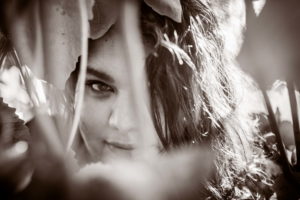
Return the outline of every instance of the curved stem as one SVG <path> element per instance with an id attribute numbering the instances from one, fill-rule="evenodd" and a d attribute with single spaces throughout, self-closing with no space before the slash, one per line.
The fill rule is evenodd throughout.
<path id="1" fill-rule="evenodd" d="M 295 141 L 297 161 L 294 167 L 299 170 L 300 168 L 300 134 L 299 125 L 298 110 L 297 101 L 295 93 L 295 89 L 293 81 L 289 80 L 288 82 L 287 80 L 287 84 L 289 96 L 291 109 L 293 123 L 294 137 Z"/>
<path id="2" fill-rule="evenodd" d="M 279 130 L 274 113 L 269 99 L 267 94 L 265 90 L 262 90 L 263 96 L 265 100 L 266 106 L 269 114 L 268 117 L 271 129 L 274 134 L 275 134 L 276 138 L 276 143 L 277 141 L 279 151 L 281 155 L 282 162 L 282 166 L 283 172 L 287 175 L 291 174 L 290 173 L 289 160 L 288 162 L 287 156 L 285 150 L 284 144 L 283 144 L 281 136 Z"/>
<path id="3" fill-rule="evenodd" d="M 81 17 L 81 32 L 82 30 L 81 38 L 82 36 L 81 43 L 81 56 L 80 69 L 79 76 L 76 89 L 75 106 L 75 113 L 71 130 L 69 140 L 68 138 L 67 147 L 67 151 L 70 151 L 72 145 L 74 141 L 77 131 L 79 123 L 81 110 L 82 108 L 84 97 L 85 82 L 86 76 L 87 65 L 88 53 L 88 31 L 89 27 L 88 20 L 88 15 L 87 11 L 86 2 L 82 0 L 78 0 L 79 4 L 80 11 Z"/>

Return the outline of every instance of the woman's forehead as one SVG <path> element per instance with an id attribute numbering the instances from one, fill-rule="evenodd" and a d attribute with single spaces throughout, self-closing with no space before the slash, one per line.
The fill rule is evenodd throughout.
<path id="1" fill-rule="evenodd" d="M 98 39 L 89 41 L 89 61 L 93 63 L 103 62 L 110 59 L 107 58 L 109 58 L 116 61 L 122 57 L 124 57 L 124 51 L 122 51 L 123 48 L 121 31 L 116 28 L 117 27 L 112 27 L 104 36 Z M 112 59 L 113 58 L 119 58 L 117 59 Z"/>
<path id="2" fill-rule="evenodd" d="M 122 32 L 119 24 L 115 24 L 104 36 L 98 39 L 89 41 L 89 53 L 88 66 L 94 69 L 99 70 L 106 71 L 113 74 L 117 74 L 118 72 L 123 73 L 123 76 L 128 74 L 127 64 L 126 66 L 127 61 L 126 54 L 129 49 L 124 49 L 126 48 L 124 44 Z M 144 45 L 144 50 L 146 54 L 145 57 L 149 54 L 151 47 Z M 145 58 L 141 58 L 145 60 Z"/>
<path id="3" fill-rule="evenodd" d="M 113 25 L 103 36 L 97 39 L 93 39 L 89 40 L 89 54 L 92 55 L 102 49 L 104 49 L 101 47 L 105 46 L 107 48 L 113 48 L 117 43 L 118 45 L 118 40 L 121 40 L 121 31 L 119 27 L 119 25 Z"/>
<path id="4" fill-rule="evenodd" d="M 91 40 L 89 43 L 90 47 L 89 50 L 89 54 L 88 67 L 101 72 L 107 74 L 113 78 L 117 82 L 122 82 L 127 81 L 129 76 L 128 71 L 126 64 L 126 61 L 124 47 L 122 42 L 122 38 L 121 31 L 117 30 L 119 29 L 114 27 L 108 31 L 104 36 L 96 40 Z"/>

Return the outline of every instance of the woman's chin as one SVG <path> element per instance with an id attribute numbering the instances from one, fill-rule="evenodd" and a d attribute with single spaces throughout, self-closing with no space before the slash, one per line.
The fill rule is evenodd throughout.
<path id="1" fill-rule="evenodd" d="M 101 157 L 101 162 L 105 163 L 109 163 L 118 161 L 123 160 L 129 160 L 133 158 L 133 149 L 128 149 L 120 148 L 110 144 L 105 144 L 105 145 L 102 152 Z"/>

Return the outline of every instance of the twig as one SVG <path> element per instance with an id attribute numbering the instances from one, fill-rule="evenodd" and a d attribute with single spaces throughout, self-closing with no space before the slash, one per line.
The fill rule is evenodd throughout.
<path id="1" fill-rule="evenodd" d="M 1 70 L 3 66 L 8 52 L 9 52 L 10 48 L 10 44 L 6 38 L 5 39 L 3 35 L 0 42 L 0 62 Z"/>
<path id="2" fill-rule="evenodd" d="M 294 167 L 299 170 L 300 168 L 300 137 L 299 122 L 298 113 L 297 100 L 295 94 L 295 89 L 293 81 L 289 80 L 288 79 L 287 84 L 288 90 L 290 102 L 292 116 L 293 124 L 294 135 L 296 150 L 297 161 Z"/>
<path id="3" fill-rule="evenodd" d="M 269 114 L 268 117 L 270 125 L 272 131 L 275 135 L 282 161 L 282 167 L 285 174 L 290 175 L 290 171 L 289 162 L 286 154 L 284 145 L 279 131 L 274 113 L 269 99 L 267 94 L 265 90 L 262 90 L 263 96 L 265 100 L 266 106 Z"/>

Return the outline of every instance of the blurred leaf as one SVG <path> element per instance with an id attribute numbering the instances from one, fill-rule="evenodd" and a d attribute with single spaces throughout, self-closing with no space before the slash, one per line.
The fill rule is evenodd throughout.
<path id="1" fill-rule="evenodd" d="M 204 148 L 197 149 L 183 148 L 182 149 L 153 157 L 145 157 L 139 160 L 119 160 L 115 161 L 110 164 L 96 163 L 88 165 L 81 170 L 78 175 L 78 180 L 83 183 L 87 183 L 94 180 L 106 180 L 130 199 L 137 199 L 146 200 L 155 199 L 159 200 L 170 199 L 201 199 L 205 193 L 204 184 L 213 172 L 213 165 L 214 157 L 212 152 Z"/>
<path id="2" fill-rule="evenodd" d="M 0 129 L 1 127 L 0 134 L 0 148 L 7 147 L 5 146 L 10 146 L 17 141 L 21 140 L 30 141 L 29 132 L 23 121 L 19 119 L 15 113 L 16 110 L 14 108 L 10 108 L 7 104 L 4 103 L 2 98 L 0 98 Z"/>
<path id="3" fill-rule="evenodd" d="M 95 3 L 93 9 L 93 18 L 90 22 L 90 36 L 92 39 L 96 39 L 102 37 L 117 20 L 120 10 L 120 4 L 118 0 L 108 0 L 110 1 L 104 0 L 95 0 Z"/>
<path id="4" fill-rule="evenodd" d="M 103 0 L 95 0 L 95 4 L 93 8 L 93 13 L 94 15 L 92 20 L 90 21 L 91 29 L 90 37 L 93 39 L 97 39 L 103 36 L 109 29 L 112 25 L 116 23 L 118 17 L 120 12 L 120 2 L 117 0 L 109 0 L 111 1 Z M 168 17 L 177 22 L 181 22 L 182 12 L 181 4 L 179 0 L 171 0 L 173 1 L 165 0 L 145 0 L 145 3 L 149 6 L 155 11 L 160 14 Z"/>
<path id="5" fill-rule="evenodd" d="M 28 161 L 27 163 L 28 153 L 28 144 L 27 142 L 31 143 L 31 140 L 28 128 L 24 124 L 24 122 L 17 117 L 15 113 L 15 109 L 9 107 L 7 104 L 3 103 L 3 99 L 0 98 L 0 157 L 0 189 L 1 197 L 4 197 L 1 195 L 9 195 L 24 186 L 25 182 L 26 182 L 25 177 L 30 172 L 31 168 Z"/>
<path id="6" fill-rule="evenodd" d="M 239 61 L 242 68 L 247 72 L 252 75 L 262 88 L 267 88 L 271 86 L 273 82 L 278 79 L 282 80 L 291 79 L 295 80 L 298 86 L 300 86 L 299 82 L 300 68 L 300 42 L 299 38 L 300 32 L 300 5 L 298 0 L 288 0 L 284 1 L 277 0 L 273 1 L 267 1 L 265 6 L 258 18 L 252 9 L 248 8 L 248 13 L 247 30 L 244 45 L 241 53 L 239 57 Z"/>
<path id="7" fill-rule="evenodd" d="M 61 89 L 64 88 L 66 80 L 74 69 L 81 50 L 81 25 L 80 23 L 81 19 L 78 0 L 63 0 L 47 1 L 33 0 L 28 2 L 28 6 L 23 9 L 20 15 L 16 15 L 10 19 L 9 29 L 12 36 L 12 40 L 21 60 L 21 64 L 29 66 L 38 77 L 51 83 Z M 92 10 L 93 0 L 86 0 L 87 9 L 90 19 L 92 16 L 91 8 Z M 15 1 L 11 3 L 12 6 L 11 11 L 17 11 L 19 1 Z"/>
<path id="8" fill-rule="evenodd" d="M 166 16 L 179 23 L 182 19 L 182 8 L 180 0 L 145 0 L 145 3 L 149 6 L 155 11 L 161 15 L 162 15 Z"/>
<path id="9" fill-rule="evenodd" d="M 8 25 L 8 29 L 11 35 L 12 40 L 20 58 L 22 65 L 26 65 L 30 67 L 34 73 L 41 79 L 43 79 L 61 89 L 63 89 L 70 74 L 74 69 L 80 53 L 81 45 L 81 18 L 78 0 L 60 0 L 50 1 L 30 0 L 26 1 L 26 6 L 22 6 L 24 2 L 14 0 L 5 4 L 8 8 L 9 12 L 6 17 L 6 21 Z M 110 1 L 100 0 L 86 0 L 87 10 L 90 20 L 90 37 L 93 39 L 103 36 L 116 21 L 119 13 L 119 2 L 114 0 Z M 178 22 L 181 21 L 182 11 L 180 1 L 150 1 L 145 1 L 156 11 L 161 14 L 169 17 Z M 17 12 L 18 15 L 12 14 Z"/>
<path id="10" fill-rule="evenodd" d="M 15 193 L 16 191 L 24 189 L 27 185 L 30 179 L 31 172 L 32 167 L 28 161 L 28 155 L 27 148 L 28 146 L 26 142 L 18 142 L 9 148 L 4 150 L 2 148 L 0 155 L 0 193 L 2 198 L 6 195 L 8 200 L 8 197 Z"/>

